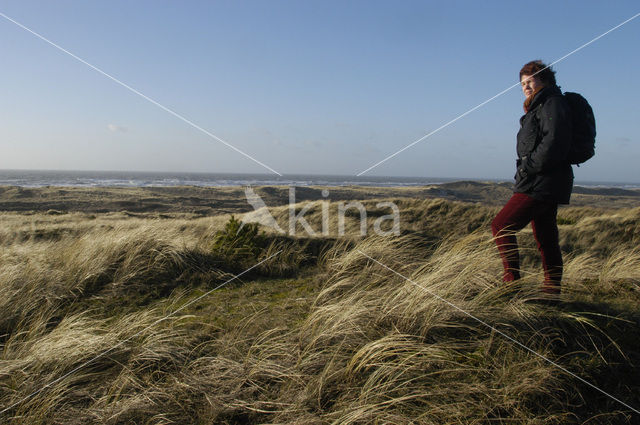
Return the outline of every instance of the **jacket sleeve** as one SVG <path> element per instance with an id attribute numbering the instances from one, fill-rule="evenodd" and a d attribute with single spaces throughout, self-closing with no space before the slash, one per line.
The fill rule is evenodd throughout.
<path id="1" fill-rule="evenodd" d="M 572 132 L 570 111 L 565 99 L 561 96 L 553 96 L 546 101 L 540 108 L 538 117 L 542 138 L 532 152 L 523 159 L 521 167 L 518 171 L 524 175 L 528 175 L 544 173 L 553 168 L 566 163 L 570 148 Z"/>

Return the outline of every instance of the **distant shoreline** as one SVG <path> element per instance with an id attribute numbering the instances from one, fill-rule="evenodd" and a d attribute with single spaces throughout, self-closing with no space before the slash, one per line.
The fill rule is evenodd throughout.
<path id="1" fill-rule="evenodd" d="M 49 211 L 68 212 L 101 213 L 124 211 L 135 213 L 184 213 L 200 215 L 212 215 L 230 213 L 244 213 L 254 210 L 247 200 L 245 187 L 239 185 L 217 186 L 190 186 L 180 185 L 156 187 L 122 186 L 51 186 L 29 187 L 0 185 L 0 212 L 45 212 Z M 505 203 L 512 194 L 513 185 L 509 183 L 476 182 L 467 180 L 426 185 L 384 187 L 380 186 L 346 185 L 295 185 L 293 203 L 322 201 L 337 202 L 355 200 L 410 199 L 440 199 L 483 204 L 497 207 Z M 585 206 L 601 208 L 640 208 L 640 189 L 589 187 L 577 186 L 574 190 L 570 206 L 575 207 Z M 281 184 L 252 184 L 253 191 L 258 194 L 268 207 L 287 206 L 291 200 L 290 185 Z"/>
<path id="2" fill-rule="evenodd" d="M 164 172 L 90 171 L 32 170 L 0 170 L 0 186 L 14 186 L 26 188 L 51 187 L 83 187 L 87 188 L 134 187 L 213 187 L 256 186 L 300 186 L 305 187 L 316 186 L 339 187 L 355 186 L 370 187 L 415 187 L 467 182 L 498 184 L 512 184 L 511 180 L 477 178 L 459 178 L 376 176 L 316 175 L 295 174 L 280 176 L 267 174 L 231 173 Z M 624 182 L 609 182 L 577 181 L 574 186 L 591 188 L 640 189 L 640 183 Z"/>

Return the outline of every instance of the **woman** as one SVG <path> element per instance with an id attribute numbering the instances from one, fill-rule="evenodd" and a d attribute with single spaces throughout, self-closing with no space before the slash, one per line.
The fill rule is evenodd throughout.
<path id="1" fill-rule="evenodd" d="M 559 295 L 563 268 L 562 256 L 559 245 L 557 224 L 556 220 L 558 204 L 568 204 L 573 186 L 573 173 L 568 158 L 572 132 L 569 106 L 556 83 L 554 71 L 539 60 L 525 64 L 519 74 L 522 89 L 525 96 L 524 107 L 525 114 L 520 119 L 520 129 L 517 135 L 517 171 L 515 177 L 514 194 L 492 222 L 492 229 L 504 267 L 503 281 L 508 282 L 520 279 L 518 246 L 515 233 L 530 223 L 542 258 L 544 272 L 543 293 Z"/>

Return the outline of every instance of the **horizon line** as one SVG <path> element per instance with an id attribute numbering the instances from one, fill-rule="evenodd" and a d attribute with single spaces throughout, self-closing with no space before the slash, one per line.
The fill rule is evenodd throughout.
<path id="1" fill-rule="evenodd" d="M 402 179 L 439 180 L 439 183 L 450 183 L 466 181 L 480 182 L 485 181 L 496 183 L 513 183 L 512 179 L 507 178 L 489 177 L 448 177 L 426 176 L 388 175 L 378 175 L 358 176 L 346 174 L 327 174 L 305 173 L 285 173 L 280 176 L 269 173 L 233 172 L 199 171 L 169 171 L 147 170 L 92 170 L 70 169 L 8 169 L 0 168 L 0 173 L 4 172 L 19 173 L 23 172 L 60 173 L 98 173 L 115 174 L 120 173 L 143 174 L 163 174 L 170 175 L 174 174 L 207 175 L 217 175 L 222 176 L 226 175 L 241 176 L 262 176 L 277 180 L 285 179 L 288 177 L 320 177 L 343 178 L 346 180 L 360 180 L 365 181 L 373 179 Z M 574 186 L 591 185 L 602 185 L 606 184 L 619 185 L 636 185 L 640 186 L 640 181 L 585 180 L 574 180 Z"/>

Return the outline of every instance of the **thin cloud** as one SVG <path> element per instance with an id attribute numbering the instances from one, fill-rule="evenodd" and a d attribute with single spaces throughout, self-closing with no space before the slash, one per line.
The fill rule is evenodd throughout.
<path id="1" fill-rule="evenodd" d="M 110 124 L 107 125 L 107 129 L 112 132 L 119 132 L 124 133 L 128 131 L 129 130 L 125 127 L 110 123 Z"/>

